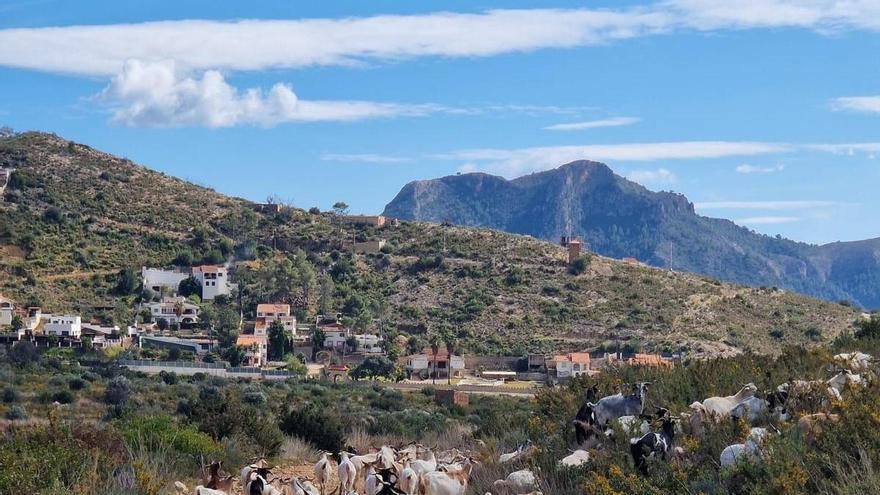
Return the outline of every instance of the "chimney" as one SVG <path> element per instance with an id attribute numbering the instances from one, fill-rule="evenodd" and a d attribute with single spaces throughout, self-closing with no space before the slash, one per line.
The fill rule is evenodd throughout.
<path id="1" fill-rule="evenodd" d="M 580 241 L 576 240 L 570 240 L 567 245 L 568 249 L 568 262 L 569 264 L 573 263 L 575 259 L 579 257 L 581 253 L 581 248 L 582 246 Z"/>

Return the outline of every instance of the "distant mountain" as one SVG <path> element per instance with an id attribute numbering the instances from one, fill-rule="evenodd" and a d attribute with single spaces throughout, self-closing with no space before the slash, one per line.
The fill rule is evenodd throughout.
<path id="1" fill-rule="evenodd" d="M 614 174 L 605 164 L 588 161 L 576 161 L 555 169 L 510 180 L 482 173 L 463 174 L 408 183 L 385 208 L 384 215 L 402 219 L 485 227 L 556 241 L 569 234 L 583 239 L 590 250 L 614 258 L 633 257 L 651 265 L 698 273 L 734 282 L 757 286 L 776 286 L 829 300 L 845 300 L 870 308 L 880 307 L 880 239 L 817 246 L 755 233 L 728 220 L 699 216 L 684 195 L 668 192 L 654 192 Z"/>

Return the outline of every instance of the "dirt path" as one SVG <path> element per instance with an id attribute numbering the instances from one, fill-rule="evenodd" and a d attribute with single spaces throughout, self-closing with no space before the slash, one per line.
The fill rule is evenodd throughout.
<path id="1" fill-rule="evenodd" d="M 96 275 L 103 275 L 101 276 L 112 275 L 118 273 L 120 269 L 116 268 L 117 269 L 107 269 L 84 272 L 82 271 L 77 271 L 61 274 L 41 275 L 37 277 L 38 280 L 46 282 L 53 281 L 71 279 L 86 279 Z"/>

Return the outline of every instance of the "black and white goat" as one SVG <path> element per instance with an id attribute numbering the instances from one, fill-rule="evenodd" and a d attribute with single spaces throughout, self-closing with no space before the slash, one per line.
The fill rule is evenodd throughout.
<path id="1" fill-rule="evenodd" d="M 630 450 L 635 466 L 642 475 L 648 476 L 647 463 L 647 459 L 658 455 L 665 457 L 672 449 L 672 445 L 675 434 L 675 420 L 666 416 L 659 431 L 648 433 L 639 438 L 633 438 L 630 442 Z"/>

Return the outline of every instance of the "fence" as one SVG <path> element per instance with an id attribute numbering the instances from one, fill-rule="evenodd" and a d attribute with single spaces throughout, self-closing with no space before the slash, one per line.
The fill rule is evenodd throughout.
<path id="1" fill-rule="evenodd" d="M 127 360 L 120 360 L 119 364 L 135 371 L 139 371 L 150 374 L 156 374 L 162 371 L 171 372 L 181 375 L 193 375 L 197 373 L 203 373 L 208 375 L 235 378 L 244 378 L 278 380 L 296 377 L 298 375 L 286 370 L 264 370 L 252 367 L 227 367 L 226 363 L 205 363 L 173 361 Z"/>

